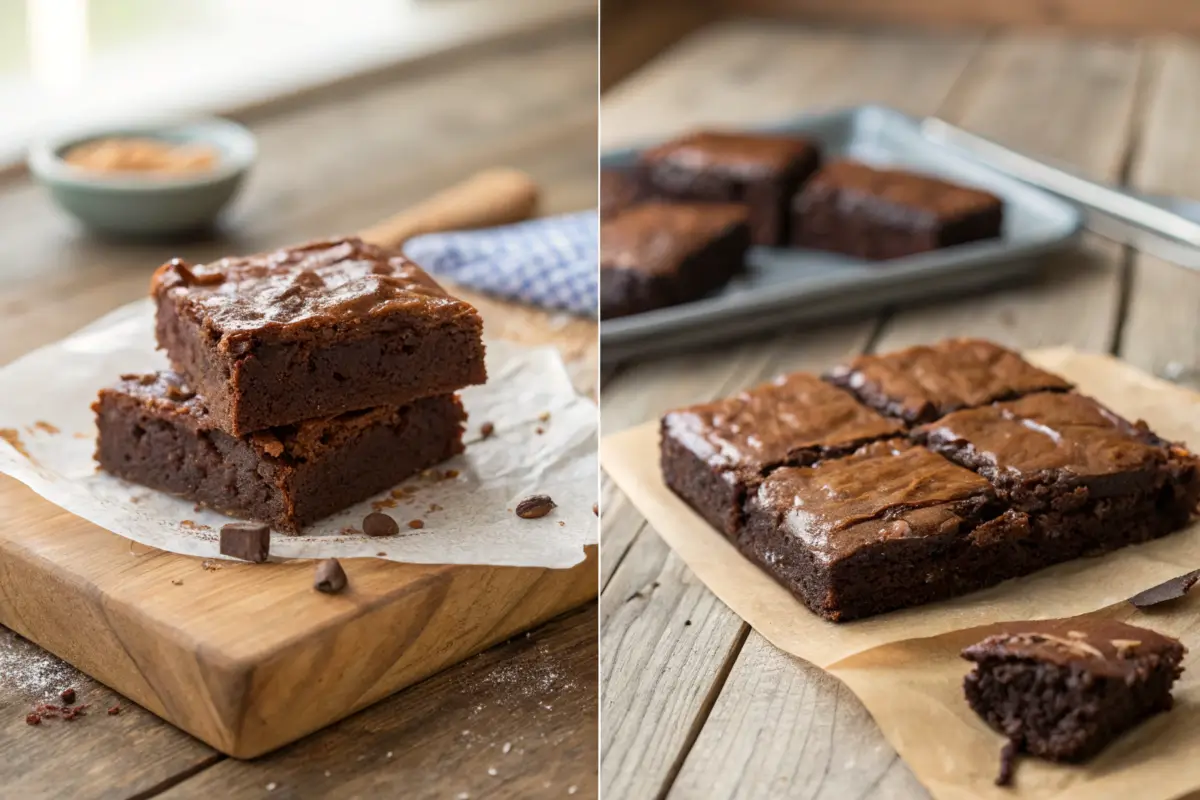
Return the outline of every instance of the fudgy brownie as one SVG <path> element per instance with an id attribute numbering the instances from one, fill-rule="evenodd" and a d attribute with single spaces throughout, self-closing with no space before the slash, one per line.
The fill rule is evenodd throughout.
<path id="1" fill-rule="evenodd" d="M 921 345 L 881 355 L 865 355 L 833 369 L 827 377 L 837 385 L 845 387 L 870 407 L 912 423 L 929 422 L 953 411 L 1043 391 L 1066 391 L 1071 385 L 1059 376 L 1034 367 L 1014 352 L 989 341 L 974 339 L 948 339 L 932 345 Z"/>
<path id="2" fill-rule="evenodd" d="M 600 233 L 601 254 L 600 287 L 602 318 L 614 318 L 696 300 L 723 286 L 743 268 L 749 241 L 746 211 L 743 206 L 714 204 L 670 204 L 653 202 L 639 205 L 602 222 Z"/>
<path id="3" fill-rule="evenodd" d="M 820 159 L 818 148 L 811 141 L 787 136 L 700 131 L 674 140 L 644 152 L 641 157 L 639 170 L 644 191 L 649 195 L 676 200 L 735 203 L 748 205 L 752 240 L 759 245 L 778 246 L 788 242 L 789 205 L 798 188 L 818 167 Z"/>
<path id="4" fill-rule="evenodd" d="M 1005 509 L 986 479 L 926 449 L 903 441 L 882 441 L 865 446 L 850 456 L 826 459 L 806 467 L 782 467 L 770 473 L 746 502 L 746 522 L 736 539 L 737 547 L 815 612 L 833 621 L 842 622 L 965 593 L 1019 574 L 1028 566 L 1021 544 L 1030 531 L 1027 515 Z"/>
<path id="5" fill-rule="evenodd" d="M 972 709 L 1021 749 L 1042 758 L 1072 762 L 1086 760 L 1141 720 L 1172 707 L 1171 687 L 1182 671 L 1180 663 L 1187 650 L 1179 641 L 1147 629 L 1105 619 L 1079 619 L 1008 623 L 1005 630 L 963 650 L 962 657 L 976 665 L 964 680 L 964 693 Z"/>
<path id="6" fill-rule="evenodd" d="M 602 220 L 607 220 L 622 211 L 635 205 L 642 199 L 640 185 L 636 177 L 629 171 L 613 169 L 602 169 L 600 176 L 600 215 Z"/>
<path id="7" fill-rule="evenodd" d="M 871 260 L 889 259 L 1001 236 L 1004 211 L 1003 201 L 991 193 L 900 170 L 879 170 L 857 162 L 840 161 L 824 165 L 794 198 L 791 242 L 797 246 L 831 251 Z"/>
<path id="8" fill-rule="evenodd" d="M 371 408 L 235 437 L 220 429 L 200 398 L 176 374 L 125 375 L 117 386 L 103 390 L 94 406 L 99 432 L 96 460 L 112 475 L 187 498 L 231 515 L 256 520 L 293 534 L 311 523 L 384 490 L 422 470 L 461 452 L 464 413 L 456 395 L 423 398 L 405 406 Z"/>
<path id="9" fill-rule="evenodd" d="M 809 464 L 820 458 L 852 451 L 864 443 L 903 432 L 903 426 L 858 403 L 852 396 L 810 374 L 794 373 L 726 399 L 669 412 L 662 420 L 661 465 L 666 484 L 720 530 L 733 537 L 741 526 L 743 502 L 769 469 L 785 464 Z"/>
<path id="10" fill-rule="evenodd" d="M 207 265 L 190 265 L 178 260 L 163 265 L 153 276 L 152 293 L 157 302 L 157 338 L 176 368 L 205 400 L 212 423 L 235 435 L 381 405 L 399 406 L 422 397 L 443 395 L 486 380 L 481 318 L 472 306 L 447 294 L 432 278 L 406 258 L 353 238 L 317 242 L 266 254 L 221 260 Z"/>
<path id="11" fill-rule="evenodd" d="M 1033 514 L 1034 537 L 1029 542 L 1045 565 L 1163 536 L 1187 524 L 1200 503 L 1200 460 L 1182 447 L 1162 441 L 1144 426 L 1130 423 L 1088 397 L 1074 393 L 1038 393 L 1008 402 L 956 412 L 913 432 L 914 438 L 959 464 L 977 472 L 990 482 L 1001 499 L 1013 508 Z"/>

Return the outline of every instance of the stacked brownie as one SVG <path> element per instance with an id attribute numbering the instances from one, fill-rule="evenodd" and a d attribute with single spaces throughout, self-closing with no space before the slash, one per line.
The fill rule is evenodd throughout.
<path id="1" fill-rule="evenodd" d="M 486 380 L 481 318 L 472 306 L 449 295 L 420 268 L 403 257 L 355 239 L 339 239 L 197 266 L 175 260 L 158 269 L 152 281 L 158 343 L 170 358 L 174 372 L 123 376 L 118 384 L 102 391 L 95 405 L 99 430 L 97 461 L 114 475 L 292 533 L 462 451 L 463 409 L 454 391 Z"/>
<path id="2" fill-rule="evenodd" d="M 662 468 L 667 485 L 815 612 L 839 622 L 959 595 L 1063 561 L 1157 538 L 1187 525 L 1200 503 L 1200 460 L 1181 446 L 1161 440 L 1142 423 L 1131 423 L 1071 388 L 1064 379 L 1030 365 L 1015 353 L 983 340 L 951 340 L 885 355 L 859 358 L 823 378 L 797 373 L 729 399 L 670 412 L 662 422 Z"/>
<path id="3" fill-rule="evenodd" d="M 699 130 L 644 152 L 633 169 L 601 171 L 601 317 L 612 318 L 696 300 L 723 287 L 742 270 L 748 245 L 814 248 L 871 260 L 890 259 L 1001 236 L 1005 206 L 996 195 L 906 171 L 875 168 L 845 159 L 822 165 L 819 147 L 809 140 L 788 136 Z M 735 230 L 730 216 L 735 206 L 744 210 Z"/>

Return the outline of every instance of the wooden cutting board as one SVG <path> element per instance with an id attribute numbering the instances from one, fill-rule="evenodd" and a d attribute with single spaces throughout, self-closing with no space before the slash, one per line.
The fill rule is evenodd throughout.
<path id="1" fill-rule="evenodd" d="M 0 622 L 175 725 L 231 756 L 256 757 L 323 727 L 494 644 L 591 600 L 597 594 L 597 555 L 593 546 L 584 562 L 570 570 L 403 564 L 373 559 L 344 560 L 350 588 L 338 596 L 323 595 L 312 590 L 313 561 L 257 565 L 221 561 L 218 569 L 205 568 L 203 560 L 142 547 L 63 511 L 12 479 L 0 476 Z M 492 170 L 362 234 L 383 244 L 398 245 L 416 233 L 512 222 L 533 213 L 537 188 L 520 173 Z M 492 300 L 480 302 L 488 335 L 559 344 L 567 356 L 594 361 L 596 325 L 582 320 L 558 326 L 540 311 Z"/>

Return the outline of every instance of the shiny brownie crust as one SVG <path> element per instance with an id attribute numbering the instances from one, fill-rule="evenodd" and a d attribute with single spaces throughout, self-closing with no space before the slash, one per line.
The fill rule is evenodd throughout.
<path id="1" fill-rule="evenodd" d="M 384 405 L 400 406 L 422 397 L 442 395 L 486 380 L 481 318 L 472 306 L 447 294 L 430 276 L 406 259 L 355 239 L 325 241 L 251 257 L 226 259 L 202 266 L 173 261 L 156 271 L 151 290 L 157 305 L 156 337 L 175 368 L 206 401 L 213 423 L 235 436 L 318 417 Z"/>
<path id="2" fill-rule="evenodd" d="M 461 452 L 465 415 L 456 395 L 425 398 L 402 407 L 377 407 L 235 437 L 219 429 L 202 402 L 176 374 L 162 373 L 140 376 L 124 376 L 118 385 L 102 391 L 94 405 L 99 433 L 96 458 L 102 468 L 113 475 L 161 491 L 171 493 L 231 515 L 266 523 L 283 532 L 298 533 L 303 527 L 391 487 L 414 474 Z"/>

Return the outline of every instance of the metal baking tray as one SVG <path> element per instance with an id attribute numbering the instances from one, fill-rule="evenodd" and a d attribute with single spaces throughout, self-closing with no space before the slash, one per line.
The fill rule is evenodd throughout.
<path id="1" fill-rule="evenodd" d="M 986 189 L 1001 197 L 1006 204 L 1003 237 L 881 262 L 869 262 L 821 251 L 793 248 L 754 247 L 749 253 L 747 273 L 717 293 L 698 301 L 601 322 L 602 355 L 606 364 L 660 352 L 682 350 L 797 323 L 834 320 L 900 304 L 912 304 L 996 287 L 1022 280 L 1040 268 L 1037 256 L 1069 247 L 1082 232 L 1083 218 L 1078 206 L 995 169 L 967 153 L 925 137 L 920 120 L 883 106 L 864 106 L 807 115 L 782 124 L 752 128 L 756 131 L 800 134 L 820 142 L 826 157 L 849 157 L 872 165 L 901 167 Z M 643 147 L 603 153 L 602 168 L 632 167 Z"/>

